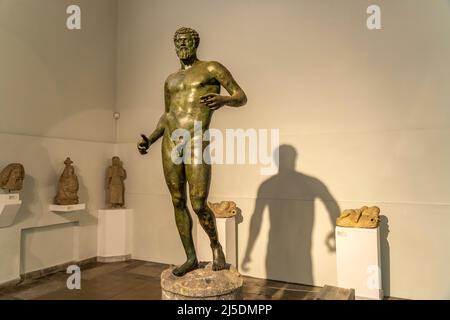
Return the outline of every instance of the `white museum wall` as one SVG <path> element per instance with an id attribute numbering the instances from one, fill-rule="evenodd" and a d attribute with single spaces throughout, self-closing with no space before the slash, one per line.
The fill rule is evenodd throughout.
<path id="1" fill-rule="evenodd" d="M 114 87 L 115 83 L 115 61 L 117 9 L 115 0 L 78 1 L 62 0 L 0 0 L 0 38 L 2 42 L 2 49 L 0 53 L 0 68 L 2 72 L 0 79 L 0 103 L 2 112 L 0 132 L 92 141 L 115 142 L 115 128 L 111 113 L 115 103 Z M 81 30 L 68 30 L 66 26 L 66 8 L 74 3 L 81 7 Z"/>
<path id="2" fill-rule="evenodd" d="M 23 273 L 46 268 L 63 263 L 95 257 L 97 252 L 96 223 L 97 209 L 104 207 L 104 172 L 114 151 L 115 125 L 112 115 L 115 105 L 115 63 L 117 8 L 116 2 L 110 0 L 82 1 L 56 0 L 0 0 L 0 41 L 2 45 L 0 52 L 0 132 L 1 168 L 12 162 L 19 162 L 24 165 L 26 173 L 23 189 L 20 194 L 22 206 L 12 226 L 0 229 L 0 284 L 15 280 Z M 47 210 L 56 193 L 57 182 L 64 167 L 63 162 L 68 155 L 72 158 L 80 183 L 79 198 L 88 205 L 86 211 L 75 213 L 54 213 Z M 70 31 L 66 28 L 66 8 L 75 2 L 82 7 L 82 30 Z"/>
<path id="3" fill-rule="evenodd" d="M 117 129 L 118 151 L 128 171 L 127 196 L 128 206 L 135 209 L 134 258 L 170 263 L 183 263 L 184 254 L 175 226 L 170 198 L 163 178 L 159 141 L 145 157 L 138 155 L 135 147 L 140 133 L 151 133 L 163 109 L 163 85 L 165 78 L 179 67 L 172 41 L 173 32 L 180 26 L 191 26 L 200 32 L 199 59 L 220 61 L 229 68 L 248 95 L 248 104 L 240 109 L 224 108 L 215 114 L 211 126 L 215 128 L 280 128 L 280 142 L 291 146 L 298 153 L 295 169 L 272 178 L 260 175 L 258 166 L 218 165 L 214 166 L 210 201 L 235 200 L 242 211 L 242 221 L 238 227 L 239 265 L 244 258 L 250 234 L 257 238 L 247 269 L 239 268 L 246 275 L 317 285 L 336 284 L 335 254 L 326 247 L 325 240 L 333 228 L 333 222 L 339 210 L 367 205 L 379 205 L 384 216 L 382 226 L 382 249 L 384 290 L 387 295 L 407 298 L 450 299 L 450 280 L 448 275 L 450 210 L 450 76 L 450 3 L 446 1 L 370 1 L 362 0 L 340 1 L 227 1 L 195 0 L 186 5 L 183 1 L 118 0 L 117 107 L 121 114 Z M 370 31 L 366 28 L 366 8 L 373 3 L 381 6 L 382 30 Z M 253 214 L 256 208 L 264 207 L 262 214 Z M 287 153 L 280 156 L 289 162 L 291 156 Z"/>

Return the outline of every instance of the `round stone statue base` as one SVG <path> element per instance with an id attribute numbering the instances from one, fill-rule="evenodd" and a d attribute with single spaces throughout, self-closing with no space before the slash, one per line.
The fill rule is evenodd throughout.
<path id="1" fill-rule="evenodd" d="M 172 272 L 174 266 L 162 272 L 161 276 L 162 300 L 242 300 L 242 290 L 243 280 L 241 276 L 237 271 L 235 267 L 228 265 L 226 269 L 218 271 L 213 271 L 211 262 L 209 263 L 200 263 L 199 268 L 188 273 L 181 277 L 174 276 Z"/>

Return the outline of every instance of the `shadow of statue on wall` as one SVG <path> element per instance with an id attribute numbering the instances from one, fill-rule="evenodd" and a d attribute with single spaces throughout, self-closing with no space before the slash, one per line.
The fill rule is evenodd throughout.
<path id="1" fill-rule="evenodd" d="M 339 215 L 340 209 L 336 201 L 323 183 L 319 179 L 296 171 L 297 151 L 290 145 L 281 145 L 275 152 L 279 152 L 278 173 L 265 181 L 259 187 L 254 211 L 251 217 L 248 242 L 245 255 L 242 261 L 241 267 L 243 271 L 248 271 L 252 252 L 261 229 L 264 209 L 268 207 L 270 226 L 268 237 L 266 260 L 266 279 L 286 281 L 309 285 L 314 284 L 311 252 L 312 244 L 312 234 L 315 216 L 315 208 L 314 203 L 316 199 L 320 199 L 326 207 L 332 226 L 334 226 L 336 219 Z M 328 234 L 324 235 L 324 241 L 330 252 L 335 252 L 334 229 L 333 227 Z"/>

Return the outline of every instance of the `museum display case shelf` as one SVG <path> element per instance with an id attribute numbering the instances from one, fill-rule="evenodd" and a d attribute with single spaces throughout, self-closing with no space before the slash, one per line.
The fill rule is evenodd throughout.
<path id="1" fill-rule="evenodd" d="M 49 211 L 57 213 L 64 213 L 71 212 L 82 211 L 86 209 L 86 204 L 84 203 L 80 203 L 82 204 L 64 205 L 49 204 Z"/>

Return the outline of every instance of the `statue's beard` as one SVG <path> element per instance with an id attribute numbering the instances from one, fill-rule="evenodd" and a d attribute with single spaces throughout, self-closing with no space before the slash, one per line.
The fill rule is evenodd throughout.
<path id="1" fill-rule="evenodd" d="M 195 54 L 195 48 L 193 47 L 181 47 L 176 49 L 177 56 L 181 59 L 187 59 L 191 57 Z"/>

